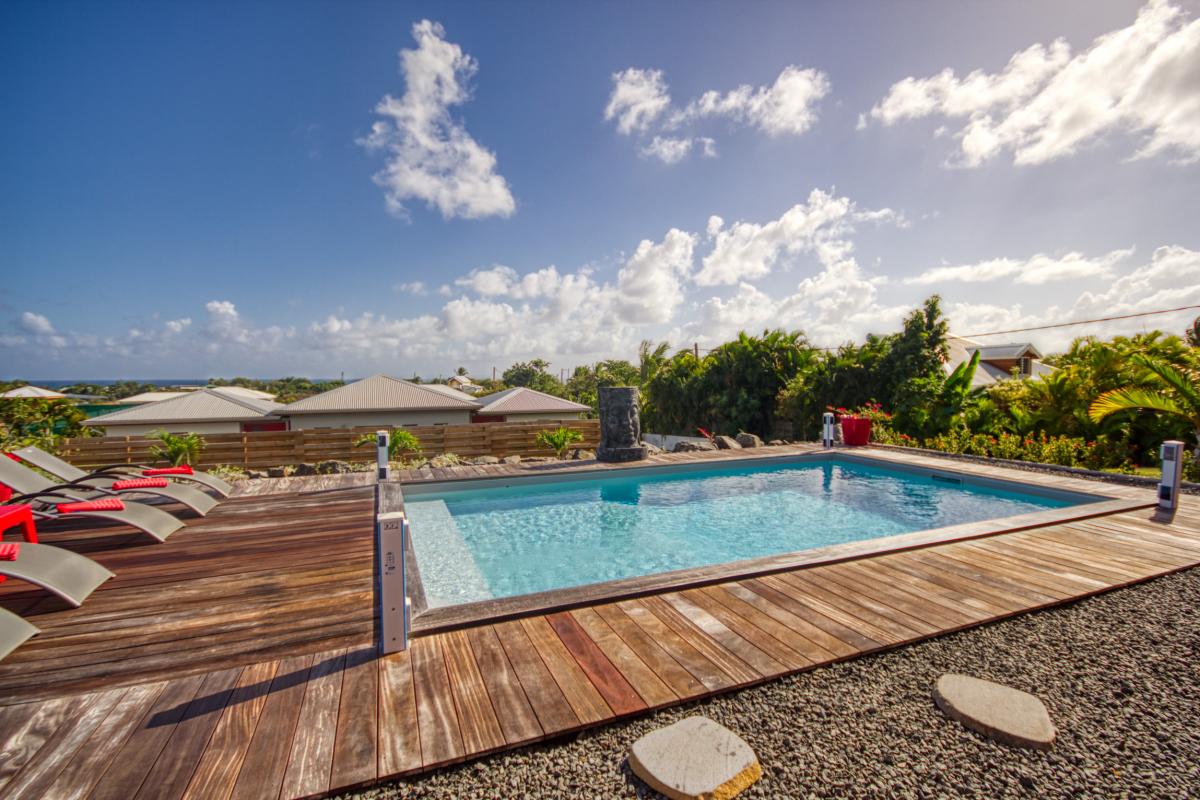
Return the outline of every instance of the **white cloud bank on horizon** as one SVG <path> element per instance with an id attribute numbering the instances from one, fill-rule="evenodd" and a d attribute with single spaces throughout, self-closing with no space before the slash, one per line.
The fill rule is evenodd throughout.
<path id="1" fill-rule="evenodd" d="M 603 270 L 589 265 L 570 272 L 552 265 L 524 273 L 504 264 L 474 269 L 447 283 L 441 307 L 409 318 L 365 311 L 357 316 L 330 314 L 322 319 L 288 326 L 254 324 L 228 299 L 209 300 L 195 322 L 187 317 L 135 327 L 116 337 L 63 331 L 44 315 L 31 309 L 11 319 L 11 332 L 0 334 L 0 345 L 10 349 L 10 370 L 19 363 L 95 376 L 116 362 L 142 376 L 205 369 L 211 374 L 310 375 L 375 372 L 439 374 L 460 364 L 484 368 L 540 356 L 563 366 L 634 355 L 639 341 L 646 338 L 710 347 L 745 331 L 780 327 L 803 330 L 815 344 L 828 346 L 898 329 L 902 317 L 932 290 L 941 290 L 954 333 L 964 334 L 1200 304 L 1200 252 L 1176 245 L 1160 247 L 1142 264 L 1126 249 L 1091 258 L 1072 251 L 1062 256 L 1037 255 L 1024 260 L 999 258 L 964 266 L 938 267 L 906 282 L 893 282 L 860 266 L 855 254 L 856 227 L 867 224 L 906 226 L 905 218 L 890 209 L 863 209 L 847 197 L 816 189 L 804 200 L 767 222 L 725 221 L 713 215 L 702 232 L 670 228 L 660 239 L 644 239 L 617 264 Z M 982 280 L 1040 285 L 1055 280 L 1078 288 L 1075 301 L 1038 308 L 966 301 L 978 294 L 963 294 Z M 1181 333 L 1190 315 L 1178 314 L 1112 324 L 1101 330 L 1106 335 L 1155 328 Z M 1076 328 L 1017 335 L 1051 351 L 1096 328 Z M 795 282 L 779 288 L 782 277 L 794 274 Z M 903 294 L 897 290 L 910 283 L 922 287 Z"/>
<path id="2" fill-rule="evenodd" d="M 755 128 L 771 136 L 803 134 L 817 122 L 819 102 L 831 91 L 828 76 L 819 70 L 789 65 L 783 69 L 773 84 L 754 87 L 746 83 L 725 93 L 710 89 L 680 108 L 673 108 L 668 85 L 661 70 L 631 68 L 612 74 L 613 89 L 604 113 L 605 120 L 615 121 L 617 132 L 624 135 L 645 135 L 655 131 L 653 139 L 639 151 L 642 156 L 657 158 L 668 165 L 680 162 L 694 149 L 699 149 L 705 157 L 716 157 L 715 141 L 710 137 L 678 132 L 709 118 L 723 118 L 735 123 Z"/>
<path id="3" fill-rule="evenodd" d="M 456 44 L 444 40 L 445 32 L 440 24 L 425 19 L 413 25 L 412 33 L 418 48 L 400 51 L 400 68 L 406 82 L 406 92 L 398 99 L 386 94 L 374 111 L 385 119 L 374 122 L 370 134 L 357 141 L 369 151 L 386 153 L 385 168 L 374 176 L 375 182 L 384 189 L 389 210 L 400 216 L 408 216 L 403 202 L 412 199 L 421 200 L 447 218 L 460 217 L 473 219 L 492 216 L 511 217 L 517 206 L 505 178 L 496 172 L 496 155 L 479 144 L 450 113 L 450 107 L 465 103 L 470 97 L 469 81 L 478 69 L 477 62 Z"/>
<path id="4" fill-rule="evenodd" d="M 1039 164 L 1070 155 L 1108 134 L 1125 133 L 1141 139 L 1132 160 L 1166 154 L 1184 163 L 1200 161 L 1200 20 L 1193 20 L 1167 0 L 1149 0 L 1130 26 L 1098 36 L 1088 48 L 1072 55 L 1070 44 L 1060 38 L 1048 45 L 1036 44 L 1013 55 L 1003 70 L 992 74 L 978 69 L 960 78 L 951 68 L 927 78 L 907 77 L 893 85 L 885 97 L 859 120 L 859 129 L 867 127 L 868 118 L 889 127 L 903 121 L 935 116 L 964 121 L 955 134 L 960 150 L 948 163 L 972 168 L 1008 151 L 1017 165 Z"/>

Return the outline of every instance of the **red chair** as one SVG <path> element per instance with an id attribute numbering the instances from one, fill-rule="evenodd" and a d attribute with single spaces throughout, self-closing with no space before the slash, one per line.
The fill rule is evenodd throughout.
<path id="1" fill-rule="evenodd" d="M 21 525 L 24 541 L 32 543 L 38 543 L 38 537 L 31 506 L 23 504 L 18 505 L 0 506 L 0 536 L 11 527 Z"/>

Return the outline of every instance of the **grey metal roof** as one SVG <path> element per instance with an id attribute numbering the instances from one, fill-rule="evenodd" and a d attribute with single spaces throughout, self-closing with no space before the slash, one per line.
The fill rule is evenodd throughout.
<path id="1" fill-rule="evenodd" d="M 279 411 L 284 415 L 315 413 L 331 413 L 365 411 L 405 410 L 476 410 L 481 405 L 468 395 L 446 386 L 420 385 L 382 374 L 378 374 L 284 406 Z"/>
<path id="2" fill-rule="evenodd" d="M 581 404 L 525 387 L 515 387 L 475 399 L 484 405 L 477 413 L 497 415 L 548 412 L 578 413 L 592 410 L 589 406 Z"/>
<path id="3" fill-rule="evenodd" d="M 967 348 L 968 352 L 979 351 L 981 361 L 1000 359 L 1001 360 L 1015 359 L 1027 356 L 1034 358 L 1041 358 L 1041 353 L 1030 343 L 1007 343 L 994 345 L 978 345 Z"/>
<path id="4" fill-rule="evenodd" d="M 223 392 L 219 387 L 187 393 L 175 398 L 142 404 L 136 407 L 97 416 L 87 420 L 87 425 L 100 426 L 130 424 L 160 424 L 186 422 L 228 421 L 240 421 L 255 420 L 272 415 L 283 406 L 274 402 L 258 400 Z"/>

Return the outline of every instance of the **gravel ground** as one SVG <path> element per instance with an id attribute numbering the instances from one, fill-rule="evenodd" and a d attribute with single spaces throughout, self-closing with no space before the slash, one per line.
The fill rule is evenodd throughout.
<path id="1" fill-rule="evenodd" d="M 584 733 L 550 745 L 534 746 L 352 795 L 356 798 L 575 798 L 658 797 L 630 774 L 624 758 L 630 744 L 647 731 L 693 714 L 705 714 L 741 734 L 758 753 L 765 777 L 741 797 L 854 798 L 1008 797 L 1035 798 L 1183 798 L 1200 794 L 1200 568 L 1194 570 L 1059 608 L 1031 614 L 883 654 L 866 657 Z M 1060 731 L 1051 753 L 1008 748 L 991 742 L 941 715 L 930 698 L 936 676 L 948 670 L 994 680 L 1040 695 Z"/>

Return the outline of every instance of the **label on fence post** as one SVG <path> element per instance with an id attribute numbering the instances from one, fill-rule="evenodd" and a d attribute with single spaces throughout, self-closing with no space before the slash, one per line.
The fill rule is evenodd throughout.
<path id="1" fill-rule="evenodd" d="M 380 592 L 381 645 L 384 655 L 406 649 L 408 636 L 407 623 L 405 562 L 405 537 L 407 522 L 402 512 L 379 514 L 377 521 Z"/>

